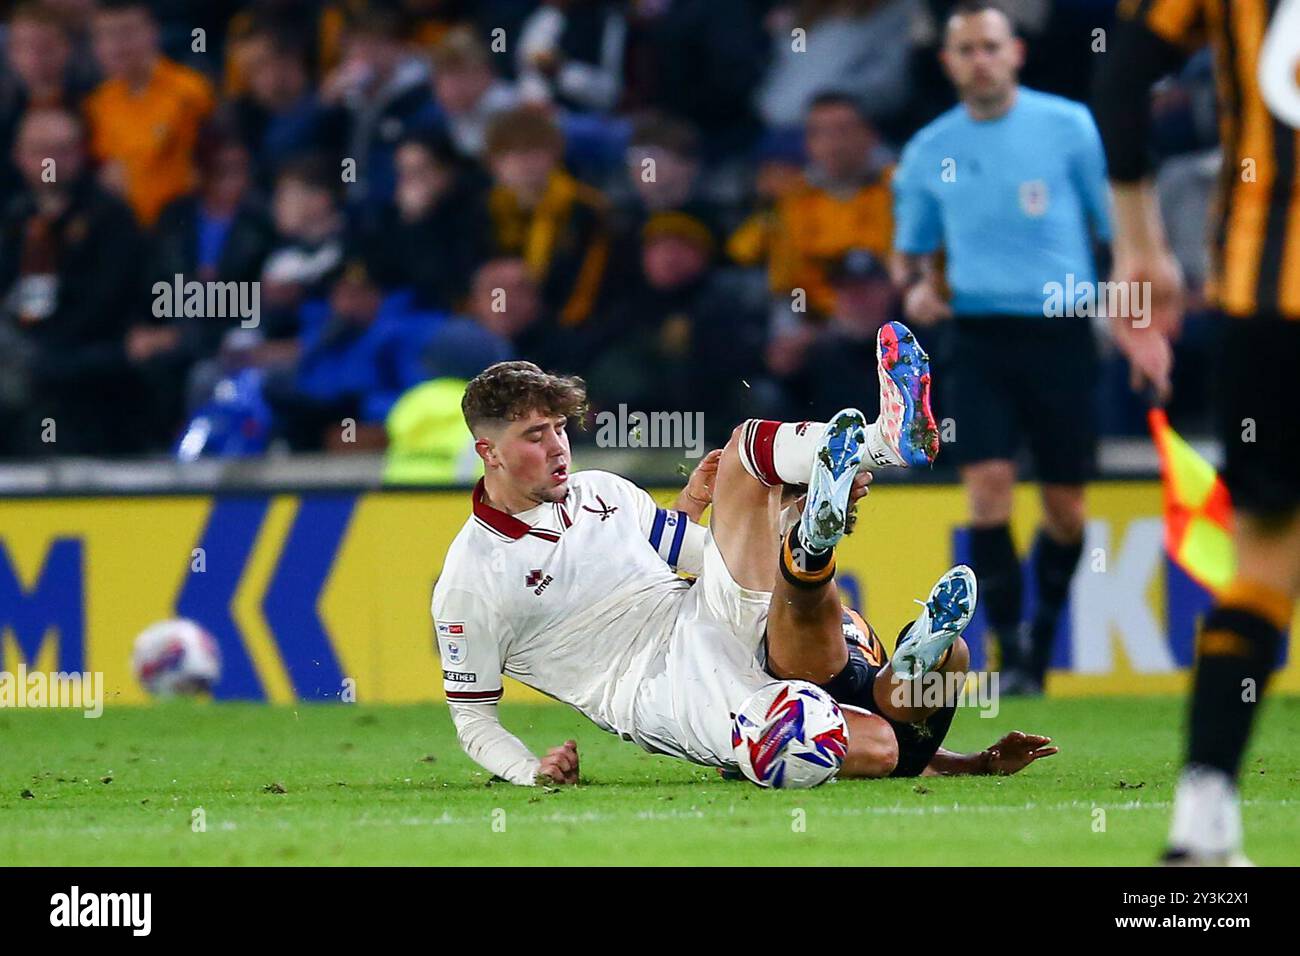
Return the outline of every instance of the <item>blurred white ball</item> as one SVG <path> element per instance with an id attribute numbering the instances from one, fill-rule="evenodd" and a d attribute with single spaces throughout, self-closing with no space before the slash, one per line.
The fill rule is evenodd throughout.
<path id="1" fill-rule="evenodd" d="M 173 619 L 156 623 L 145 629 L 135 640 L 132 656 L 132 668 L 137 680 L 151 695 L 162 697 L 208 693 L 220 679 L 221 663 L 219 648 L 210 634 L 195 622 L 187 619 Z"/>

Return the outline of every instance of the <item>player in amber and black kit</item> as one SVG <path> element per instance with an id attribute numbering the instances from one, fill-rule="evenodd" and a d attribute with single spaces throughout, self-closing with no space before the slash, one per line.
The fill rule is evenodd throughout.
<path id="1" fill-rule="evenodd" d="M 1224 476 L 1235 508 L 1236 574 L 1201 625 L 1191 710 L 1189 751 L 1177 792 L 1167 862 L 1190 864 L 1241 863 L 1242 829 L 1236 779 L 1254 715 L 1300 593 L 1300 327 L 1300 190 L 1296 176 L 1300 147 L 1300 85 L 1295 70 L 1300 54 L 1300 3 L 1295 0 L 1125 0 L 1098 81 L 1095 106 L 1114 189 L 1115 280 L 1150 282 L 1152 305 L 1149 323 L 1112 316 L 1112 327 L 1139 380 L 1147 380 L 1161 397 L 1168 395 L 1171 347 L 1181 313 L 1181 276 L 1167 244 L 1149 174 L 1147 89 L 1206 41 L 1214 48 L 1223 158 L 1217 221 L 1212 226 L 1212 268 L 1207 295 L 1222 317 L 1216 426 L 1225 452 Z"/>

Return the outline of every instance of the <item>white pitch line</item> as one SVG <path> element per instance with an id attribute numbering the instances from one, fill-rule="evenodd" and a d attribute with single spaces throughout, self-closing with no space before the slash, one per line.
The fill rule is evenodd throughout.
<path id="1" fill-rule="evenodd" d="M 968 813 L 989 814 L 1036 812 L 1090 811 L 1099 808 L 1109 811 L 1170 811 L 1173 802 L 1136 800 L 1114 803 L 1074 800 L 1049 804 L 1038 803 L 965 805 L 959 802 L 938 804 L 932 806 L 824 807 L 807 808 L 810 814 L 832 817 L 925 816 Z M 510 813 L 516 823 L 584 824 L 635 821 L 705 820 L 736 816 L 736 806 L 731 804 L 725 812 L 694 807 L 680 810 L 638 810 L 627 812 L 586 811 L 578 812 L 553 811 L 538 815 L 515 807 Z M 475 816 L 454 816 L 446 811 L 435 817 L 376 818 L 366 815 L 347 822 L 348 827 L 387 827 L 482 826 L 492 823 L 490 809 Z M 173 832 L 172 826 L 140 825 L 125 827 L 94 825 L 79 827 L 52 825 L 38 828 L 23 827 L 24 839 L 38 833 L 108 836 L 115 834 Z M 284 831 L 296 828 L 290 816 L 257 820 L 239 819 L 237 825 L 228 826 L 219 821 L 212 824 L 212 830 L 219 832 L 238 829 L 247 832 Z M 1243 800 L 1246 808 L 1300 805 L 1300 799 Z M 784 823 L 791 807 L 770 808 Z M 757 814 L 745 813 L 751 820 Z"/>

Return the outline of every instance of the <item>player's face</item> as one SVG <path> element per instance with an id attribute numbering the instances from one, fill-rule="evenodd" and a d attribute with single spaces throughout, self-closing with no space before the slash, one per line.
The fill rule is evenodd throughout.
<path id="1" fill-rule="evenodd" d="M 514 493 L 537 503 L 562 501 L 567 494 L 571 458 L 566 419 L 562 416 L 551 416 L 533 413 L 509 424 L 492 447 L 492 454 L 485 463 L 488 468 L 495 468 L 498 478 L 506 481 Z"/>
<path id="2" fill-rule="evenodd" d="M 953 17 L 949 22 L 941 59 L 962 100 L 982 105 L 994 104 L 1003 101 L 1014 88 L 1023 59 L 1023 44 L 1014 36 L 1010 23 L 1004 15 L 995 11 L 984 11 L 977 14 Z"/>

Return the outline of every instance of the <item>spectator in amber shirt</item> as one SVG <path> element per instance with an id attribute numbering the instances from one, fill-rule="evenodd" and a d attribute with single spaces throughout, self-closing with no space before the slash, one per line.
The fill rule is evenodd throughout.
<path id="1" fill-rule="evenodd" d="M 106 78 L 86 100 L 86 113 L 91 129 L 92 155 L 103 164 L 100 181 L 126 198 L 140 223 L 151 227 L 166 204 L 193 189 L 195 176 L 193 154 L 200 128 L 214 109 L 213 88 L 201 74 L 160 54 L 158 29 L 147 4 L 139 0 L 108 0 L 95 15 L 93 30 L 95 55 Z"/>

